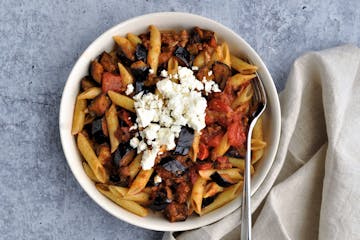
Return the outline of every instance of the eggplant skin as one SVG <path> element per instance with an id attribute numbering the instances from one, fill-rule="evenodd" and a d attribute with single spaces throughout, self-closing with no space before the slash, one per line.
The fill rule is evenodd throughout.
<path id="1" fill-rule="evenodd" d="M 164 169 L 176 175 L 180 175 L 186 171 L 186 167 L 180 163 L 180 162 L 175 159 L 171 159 L 169 158 L 162 166 Z"/>
<path id="2" fill-rule="evenodd" d="M 202 207 L 203 208 L 210 204 L 215 200 L 215 196 L 210 196 L 212 197 L 204 198 L 203 199 L 201 208 Z"/>
<path id="3" fill-rule="evenodd" d="M 98 118 L 94 120 L 91 125 L 91 133 L 94 138 L 96 142 L 100 144 L 105 142 L 107 139 L 107 138 L 104 134 L 102 128 L 102 118 Z"/>
<path id="4" fill-rule="evenodd" d="M 147 50 L 145 46 L 141 44 L 138 44 L 136 47 L 135 56 L 137 60 L 140 60 L 145 62 L 147 59 Z"/>
<path id="5" fill-rule="evenodd" d="M 232 185 L 233 183 L 228 182 L 223 178 L 222 177 L 218 172 L 215 172 L 210 176 L 211 180 L 212 180 L 220 186 L 223 187 L 228 187 Z"/>
<path id="6" fill-rule="evenodd" d="M 186 49 L 179 46 L 175 51 L 174 54 L 176 57 L 180 59 L 183 64 L 187 67 L 191 67 L 193 61 L 193 57 L 190 53 L 190 52 L 186 50 Z"/>
<path id="7" fill-rule="evenodd" d="M 164 210 L 167 206 L 168 204 L 172 202 L 171 200 L 167 198 L 167 195 L 164 189 L 159 189 L 161 190 L 157 191 L 154 199 L 150 205 L 149 208 L 153 210 L 158 211 Z"/>
<path id="8" fill-rule="evenodd" d="M 130 67 L 132 74 L 137 82 L 142 82 L 146 80 L 150 70 L 149 66 L 144 63 L 144 62 L 139 60 L 139 61 L 134 62 Z"/>
<path id="9" fill-rule="evenodd" d="M 119 168 L 121 165 L 121 159 L 129 152 L 133 150 L 133 148 L 127 143 L 124 143 L 120 144 L 114 154 L 113 162 L 116 167 Z"/>
<path id="10" fill-rule="evenodd" d="M 179 135 L 178 141 L 176 145 L 176 147 L 174 151 L 174 154 L 182 155 L 186 155 L 188 154 L 193 142 L 194 136 L 194 130 L 188 127 L 182 127 L 181 131 Z"/>
<path id="11" fill-rule="evenodd" d="M 135 94 L 136 94 L 143 91 L 144 93 L 145 94 L 150 93 L 154 93 L 155 91 L 155 87 L 157 86 L 153 85 L 155 86 L 145 86 L 144 82 L 142 82 L 136 81 L 135 84 Z"/>
<path id="12" fill-rule="evenodd" d="M 119 49 L 116 53 L 117 58 L 119 59 L 122 64 L 126 66 L 130 66 L 131 65 L 133 61 L 126 57 L 124 53 L 120 50 Z"/>

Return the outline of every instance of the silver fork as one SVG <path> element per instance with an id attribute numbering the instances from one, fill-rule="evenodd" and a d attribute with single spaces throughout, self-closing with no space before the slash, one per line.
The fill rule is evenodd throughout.
<path id="1" fill-rule="evenodd" d="M 260 78 L 256 72 L 257 77 L 251 81 L 254 93 L 253 102 L 256 106 L 255 110 L 252 114 L 251 119 L 249 119 L 250 123 L 246 142 L 247 148 L 245 161 L 244 182 L 243 192 L 242 199 L 242 206 L 241 213 L 242 211 L 241 228 L 241 240 L 251 240 L 251 230 L 252 226 L 251 213 L 251 201 L 250 203 L 251 195 L 251 178 L 250 174 L 251 154 L 251 138 L 253 129 L 257 121 L 266 108 L 267 102 L 266 93 L 262 82 Z"/>

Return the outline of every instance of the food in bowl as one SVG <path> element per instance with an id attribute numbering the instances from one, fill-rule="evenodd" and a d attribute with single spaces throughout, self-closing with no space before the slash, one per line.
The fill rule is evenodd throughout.
<path id="1" fill-rule="evenodd" d="M 196 27 L 190 30 L 175 31 L 171 30 L 161 31 L 151 24 L 148 32 L 138 35 L 130 33 L 125 37 L 114 36 L 115 45 L 112 51 L 103 53 L 96 59 L 91 62 L 88 75 L 81 80 L 81 90 L 76 100 L 73 118 L 72 133 L 76 137 L 79 150 L 84 159 L 83 163 L 84 171 L 96 184 L 96 188 L 107 197 L 122 207 L 140 216 L 146 216 L 149 209 L 160 212 L 171 222 L 183 221 L 191 214 L 203 215 L 220 207 L 236 198 L 242 190 L 245 148 L 248 121 L 257 105 L 252 101 L 253 91 L 250 81 L 255 78 L 257 67 L 231 54 L 227 42 L 218 42 L 214 32 Z M 262 157 L 266 143 L 263 138 L 262 121 L 256 123 L 252 136 L 252 165 Z"/>

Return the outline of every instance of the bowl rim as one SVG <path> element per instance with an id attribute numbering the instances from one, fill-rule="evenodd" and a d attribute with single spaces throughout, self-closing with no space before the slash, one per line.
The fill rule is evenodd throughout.
<path id="1" fill-rule="evenodd" d="M 281 123 L 281 115 L 279 99 L 274 82 L 267 68 L 262 60 L 255 50 L 239 35 L 229 28 L 211 19 L 199 15 L 183 12 L 153 12 L 155 13 L 146 14 L 134 17 L 119 23 L 110 28 L 98 36 L 83 52 L 78 58 L 70 72 L 67 79 L 62 93 L 59 114 L 59 128 L 62 148 L 67 162 L 73 175 L 82 188 L 92 200 L 107 212 L 119 219 L 133 225 L 147 229 L 159 231 L 183 231 L 201 227 L 215 222 L 228 215 L 236 209 L 228 209 L 219 216 L 215 216 L 207 219 L 202 216 L 203 220 L 201 224 L 186 224 L 186 222 L 170 223 L 164 226 L 154 226 L 154 224 L 146 223 L 146 221 L 141 221 L 142 217 L 131 217 L 128 215 L 123 215 L 115 214 L 112 210 L 111 204 L 107 204 L 110 200 L 103 196 L 96 197 L 88 188 L 83 178 L 83 174 L 79 174 L 70 160 L 72 158 L 73 152 L 67 148 L 68 144 L 66 141 L 66 132 L 68 129 L 62 127 L 65 116 L 63 113 L 67 111 L 67 106 L 65 106 L 65 94 L 69 91 L 70 80 L 75 73 L 76 76 L 76 71 L 82 59 L 87 58 L 87 53 L 107 35 L 115 30 L 144 18 L 161 17 L 188 17 L 200 21 L 207 22 L 208 24 L 217 28 L 221 28 L 228 32 L 232 35 L 236 37 L 236 41 L 240 41 L 257 61 L 257 66 L 262 69 L 262 78 L 266 77 L 269 81 L 266 87 L 267 93 L 270 91 L 277 94 L 275 98 L 272 94 L 272 100 L 275 107 L 271 109 L 274 113 L 276 117 L 273 122 L 273 139 L 272 143 L 274 147 L 267 153 L 268 158 L 271 159 L 271 163 L 267 168 L 267 170 L 262 179 L 256 186 L 251 185 L 251 195 L 255 194 L 259 187 L 264 181 L 270 170 L 273 164 L 278 147 L 280 137 Z M 117 207 L 130 214 L 132 213 L 116 205 Z M 241 198 L 237 200 L 241 202 Z M 194 26 L 197 24 L 194 21 Z"/>

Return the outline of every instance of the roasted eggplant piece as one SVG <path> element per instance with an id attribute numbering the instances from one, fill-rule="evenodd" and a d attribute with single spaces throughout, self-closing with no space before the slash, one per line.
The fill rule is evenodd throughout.
<path id="1" fill-rule="evenodd" d="M 146 62 L 147 58 L 147 50 L 145 46 L 141 44 L 137 44 L 135 54 L 136 60 L 140 60 Z"/>
<path id="2" fill-rule="evenodd" d="M 116 167 L 118 168 L 123 166 L 127 166 L 133 158 L 135 154 L 135 150 L 127 143 L 122 143 L 121 145 L 120 143 L 114 154 L 113 162 Z"/>
<path id="3" fill-rule="evenodd" d="M 167 205 L 164 211 L 164 214 L 167 219 L 171 222 L 175 222 L 182 221 L 186 220 L 186 219 L 188 215 L 188 209 L 186 204 L 181 204 L 176 202 L 172 202 L 168 205 Z"/>
<path id="4" fill-rule="evenodd" d="M 136 81 L 141 81 L 141 82 L 146 80 L 149 72 L 149 66 L 142 61 L 137 61 L 133 63 L 130 68 L 133 75 Z"/>
<path id="5" fill-rule="evenodd" d="M 212 197 L 204 198 L 203 199 L 202 204 L 202 208 L 203 208 L 210 204 L 215 200 L 215 196 L 210 196 Z"/>
<path id="6" fill-rule="evenodd" d="M 186 169 L 186 167 L 178 161 L 175 159 L 171 157 L 167 157 L 163 159 L 162 159 L 161 163 L 160 163 L 164 169 L 178 176 L 182 174 Z"/>
<path id="7" fill-rule="evenodd" d="M 103 130 L 102 118 L 98 118 L 94 120 L 91 125 L 91 133 L 93 137 L 94 137 L 96 142 L 100 144 L 106 141 L 107 139 L 107 138 L 104 133 Z"/>
<path id="8" fill-rule="evenodd" d="M 104 51 L 101 55 L 99 61 L 100 63 L 107 72 L 115 72 L 117 68 L 115 62 L 110 54 Z"/>
<path id="9" fill-rule="evenodd" d="M 116 55 L 118 59 L 119 59 L 122 64 L 129 67 L 133 62 L 131 59 L 127 58 L 125 54 L 124 54 L 120 48 L 116 51 Z"/>
<path id="10" fill-rule="evenodd" d="M 153 201 L 152 202 L 149 207 L 151 209 L 156 210 L 154 211 L 159 211 L 164 210 L 167 206 L 168 204 L 172 202 L 171 200 L 167 198 L 167 194 L 165 189 L 163 188 L 162 188 L 158 191 L 157 191 Z"/>
<path id="11" fill-rule="evenodd" d="M 93 80 L 92 79 L 90 76 L 86 76 L 81 79 L 81 87 L 83 91 L 85 91 L 90 88 L 94 87 L 98 87 L 99 86 L 98 83 Z"/>
<path id="12" fill-rule="evenodd" d="M 214 80 L 219 86 L 222 91 L 225 87 L 227 80 L 231 75 L 231 70 L 226 64 L 219 62 L 215 62 L 212 67 L 213 74 L 214 76 Z"/>
<path id="13" fill-rule="evenodd" d="M 90 73 L 92 77 L 97 83 L 101 83 L 102 75 L 104 71 L 104 69 L 102 65 L 96 60 L 92 61 L 90 68 Z"/>
<path id="14" fill-rule="evenodd" d="M 155 92 L 155 87 L 157 86 L 145 86 L 144 82 L 140 82 L 136 81 L 135 84 L 135 94 L 140 93 L 138 92 L 144 91 L 144 94 L 146 94 L 150 92 L 153 93 Z"/>
<path id="15" fill-rule="evenodd" d="M 245 158 L 246 152 L 246 148 L 239 149 L 233 148 L 235 147 L 230 147 L 228 151 L 227 151 L 225 155 L 230 157 L 239 158 Z"/>
<path id="16" fill-rule="evenodd" d="M 226 179 L 225 177 L 220 175 L 218 172 L 214 172 L 210 177 L 212 180 L 220 186 L 223 187 L 228 187 L 232 185 L 233 183 L 230 179 Z"/>
<path id="17" fill-rule="evenodd" d="M 102 94 L 98 96 L 93 100 L 92 100 L 88 108 L 91 114 L 95 114 L 96 116 L 100 116 L 104 115 L 106 111 L 110 106 L 111 103 L 106 94 Z"/>
<path id="18" fill-rule="evenodd" d="M 174 53 L 174 54 L 177 58 L 181 60 L 181 61 L 186 67 L 190 67 L 192 65 L 193 57 L 186 49 L 181 47 L 177 47 L 177 48 Z"/>
<path id="19" fill-rule="evenodd" d="M 109 176 L 109 180 L 114 183 L 116 183 L 120 181 L 120 179 L 119 175 L 115 174 L 113 174 Z"/>
<path id="20" fill-rule="evenodd" d="M 189 154 L 188 153 L 192 145 L 194 137 L 194 130 L 188 127 L 182 127 L 177 143 L 175 150 L 174 149 L 174 154 L 183 155 Z"/>

